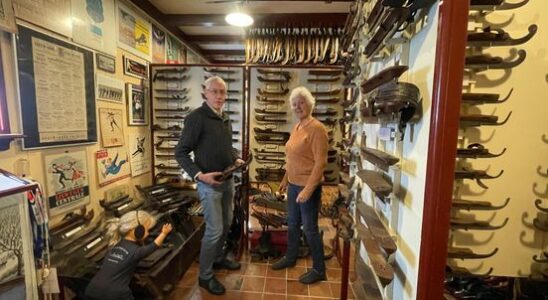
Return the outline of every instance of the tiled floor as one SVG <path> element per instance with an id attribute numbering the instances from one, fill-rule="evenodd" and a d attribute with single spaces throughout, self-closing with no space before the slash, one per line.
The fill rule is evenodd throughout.
<path id="1" fill-rule="evenodd" d="M 279 271 L 271 270 L 271 262 L 252 262 L 249 254 L 244 254 L 240 260 L 242 267 L 237 271 L 228 271 L 224 270 L 216 272 L 216 276 L 224 285 L 227 291 L 225 295 L 219 296 L 212 295 L 197 285 L 198 270 L 198 262 L 192 265 L 174 290 L 169 299 L 190 299 L 195 300 L 204 299 L 247 299 L 258 300 L 262 299 L 275 300 L 279 299 L 290 300 L 335 299 L 340 299 L 342 269 L 336 257 L 326 260 L 327 274 L 327 280 L 310 285 L 304 285 L 298 282 L 298 277 L 307 271 L 312 265 L 312 258 L 300 259 L 295 267 Z M 320 219 L 320 226 L 324 231 L 324 244 L 328 246 L 335 232 L 326 219 Z M 349 283 L 348 288 L 348 299 L 355 299 Z M 351 263 L 350 281 L 356 277 Z"/>
<path id="2" fill-rule="evenodd" d="M 279 271 L 275 271 L 270 268 L 270 263 L 261 263 L 251 262 L 247 255 L 240 260 L 242 267 L 239 271 L 228 271 L 224 270 L 216 272 L 216 276 L 224 285 L 227 291 L 225 295 L 219 296 L 212 295 L 197 286 L 198 264 L 194 263 L 181 280 L 169 299 L 190 299 L 194 300 L 203 299 L 251 299 L 255 300 L 264 299 L 310 300 L 315 299 L 340 299 L 341 279 L 341 269 L 335 257 L 326 262 L 328 280 L 310 285 L 304 285 L 298 282 L 298 278 L 312 263 L 310 258 L 299 260 L 295 267 Z M 348 299 L 354 299 L 350 285 Z"/>

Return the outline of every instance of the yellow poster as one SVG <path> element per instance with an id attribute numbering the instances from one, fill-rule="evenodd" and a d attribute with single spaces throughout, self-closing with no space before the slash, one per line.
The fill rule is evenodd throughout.
<path id="1" fill-rule="evenodd" d="M 151 46 L 150 39 L 151 34 L 150 31 L 150 23 L 138 17 L 135 24 L 135 48 L 139 51 L 149 56 L 149 50 Z"/>

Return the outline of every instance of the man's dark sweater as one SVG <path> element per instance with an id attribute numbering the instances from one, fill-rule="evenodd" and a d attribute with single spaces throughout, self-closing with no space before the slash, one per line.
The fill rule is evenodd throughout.
<path id="1" fill-rule="evenodd" d="M 91 281 L 85 291 L 85 296 L 94 299 L 103 299 L 107 300 L 112 299 L 134 299 L 129 286 L 131 279 L 139 261 L 150 254 L 158 248 L 155 243 L 151 243 L 145 246 L 139 246 L 134 242 L 123 239 L 108 252 L 103 261 L 101 268 Z"/>
<path id="2" fill-rule="evenodd" d="M 183 130 L 178 144 L 175 150 L 175 155 L 176 159 L 183 169 L 193 178 L 195 177 L 198 172 L 206 173 L 218 171 L 221 172 L 229 166 L 233 164 L 237 158 L 236 152 L 232 147 L 232 130 L 230 120 L 227 115 L 223 113 L 222 117 L 218 115 L 204 102 L 201 107 L 194 110 L 186 117 Z M 194 152 L 194 161 L 191 159 L 190 152 Z"/>

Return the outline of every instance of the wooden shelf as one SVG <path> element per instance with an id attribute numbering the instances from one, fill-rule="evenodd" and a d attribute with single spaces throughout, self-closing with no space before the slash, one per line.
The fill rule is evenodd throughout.
<path id="1" fill-rule="evenodd" d="M 27 136 L 23 134 L 0 134 L 0 140 L 6 139 L 10 139 L 10 140 L 19 138 L 23 138 Z"/>

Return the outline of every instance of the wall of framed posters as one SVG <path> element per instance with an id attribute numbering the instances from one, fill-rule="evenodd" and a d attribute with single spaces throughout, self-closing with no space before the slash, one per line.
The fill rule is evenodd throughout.
<path id="1" fill-rule="evenodd" d="M 23 149 L 31 149 L 92 143 L 97 142 L 93 56 L 92 52 L 77 46 L 19 25 L 19 34 L 16 40 L 17 62 L 23 132 L 26 136 L 23 141 Z"/>

